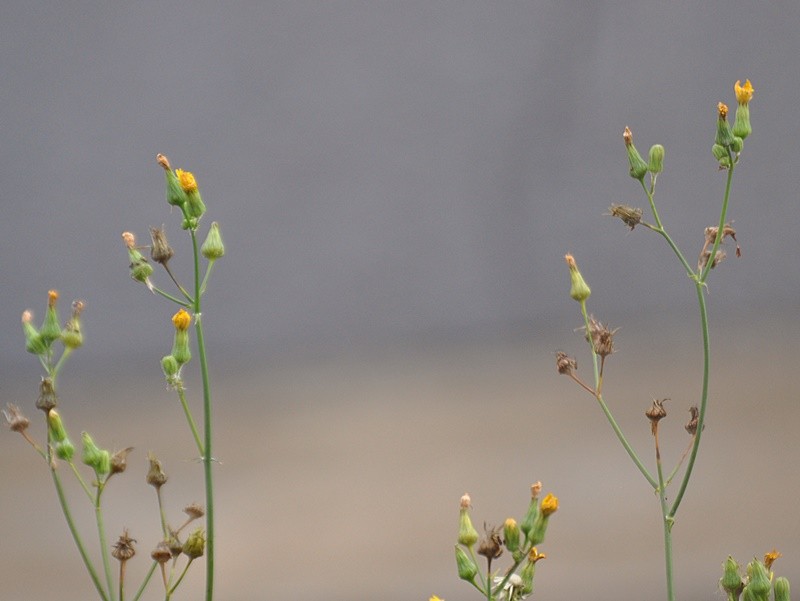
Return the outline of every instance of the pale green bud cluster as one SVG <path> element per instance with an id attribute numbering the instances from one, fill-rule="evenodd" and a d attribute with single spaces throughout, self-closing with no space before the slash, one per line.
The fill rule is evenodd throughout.
<path id="1" fill-rule="evenodd" d="M 718 103 L 718 109 L 717 130 L 712 152 L 721 169 L 727 169 L 738 160 L 738 156 L 743 150 L 744 141 L 752 132 L 752 127 L 750 119 L 749 103 L 755 91 L 748 79 L 743 86 L 738 80 L 734 86 L 734 90 L 737 100 L 737 107 L 733 127 L 730 126 L 727 118 L 728 114 L 728 107 L 723 102 Z"/>
<path id="2" fill-rule="evenodd" d="M 788 579 L 784 577 L 775 578 L 771 569 L 774 562 L 781 554 L 774 550 L 764 555 L 764 560 L 753 559 L 746 567 L 744 578 L 739 566 L 733 558 L 729 557 L 723 565 L 723 576 L 720 580 L 720 588 L 726 592 L 728 601 L 770 601 L 771 597 L 776 601 L 790 601 L 790 587 Z"/>

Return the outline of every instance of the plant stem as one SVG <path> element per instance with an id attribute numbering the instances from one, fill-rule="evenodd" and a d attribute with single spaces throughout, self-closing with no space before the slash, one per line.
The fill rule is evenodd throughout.
<path id="1" fill-rule="evenodd" d="M 204 443 L 203 448 L 203 458 L 206 506 L 206 601 L 213 601 L 214 569 L 214 518 L 212 436 L 212 412 L 210 384 L 201 313 L 201 285 L 199 263 L 199 255 L 196 234 L 194 230 L 190 230 L 193 246 L 195 294 L 194 302 L 195 324 L 203 390 Z"/>
<path id="2" fill-rule="evenodd" d="M 673 521 L 667 512 L 666 492 L 658 437 L 658 423 L 654 427 L 654 433 L 656 457 L 658 480 L 658 492 L 662 515 L 664 534 L 664 549 L 667 587 L 667 597 L 668 601 L 674 601 L 673 566 L 671 529 Z"/>
<path id="3" fill-rule="evenodd" d="M 182 381 L 178 381 L 176 385 L 176 390 L 194 439 L 201 457 L 204 456 L 204 448 L 195 422 L 192 415 L 186 399 L 184 386 Z"/>
<path id="4" fill-rule="evenodd" d="M 595 383 L 596 388 L 594 395 L 613 430 L 631 459 L 642 474 L 654 489 L 657 488 L 658 484 L 644 465 L 624 435 L 599 391 L 601 383 L 597 357 L 591 338 L 590 329 L 590 324 L 585 301 L 580 303 L 593 360 Z"/>
<path id="5" fill-rule="evenodd" d="M 101 555 L 110 598 L 113 601 L 113 589 L 112 573 L 111 569 L 104 524 L 104 520 L 101 505 L 101 500 L 103 489 L 103 484 L 98 481 L 98 488 L 94 505 Z"/>

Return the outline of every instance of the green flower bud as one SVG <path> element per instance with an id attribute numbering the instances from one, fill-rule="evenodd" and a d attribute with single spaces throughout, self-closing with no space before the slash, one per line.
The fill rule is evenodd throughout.
<path id="1" fill-rule="evenodd" d="M 541 482 L 535 482 L 531 487 L 531 499 L 527 513 L 520 527 L 521 531 L 525 534 L 527 539 L 528 534 L 531 530 L 540 510 L 539 506 L 538 497 L 541 487 Z"/>
<path id="2" fill-rule="evenodd" d="M 168 203 L 173 206 L 184 207 L 188 200 L 187 195 L 181 186 L 178 179 L 175 174 L 171 169 L 165 170 L 166 182 L 166 199 Z"/>
<path id="3" fill-rule="evenodd" d="M 459 528 L 458 543 L 470 548 L 478 541 L 479 535 L 472 523 L 469 514 L 469 509 L 471 502 L 469 495 L 465 493 L 461 498 L 460 503 L 460 513 Z"/>
<path id="4" fill-rule="evenodd" d="M 591 290 L 584 280 L 572 255 L 568 254 L 564 256 L 570 270 L 571 284 L 570 297 L 579 302 L 583 302 L 588 299 L 591 293 Z"/>
<path id="5" fill-rule="evenodd" d="M 183 545 L 182 552 L 188 556 L 192 560 L 202 556 L 204 552 L 205 544 L 205 534 L 201 527 L 191 533 Z"/>
<path id="6" fill-rule="evenodd" d="M 718 105 L 718 111 L 717 132 L 715 140 L 715 143 L 728 148 L 733 142 L 733 135 L 727 120 L 728 106 L 721 102 Z"/>
<path id="7" fill-rule="evenodd" d="M 535 574 L 535 565 L 536 561 L 529 558 L 528 560 L 520 571 L 520 576 L 522 581 L 522 585 L 520 590 L 521 594 L 526 596 L 531 594 L 533 590 L 533 582 Z M 536 550 L 532 550 L 531 553 L 534 554 Z"/>
<path id="8" fill-rule="evenodd" d="M 720 580 L 720 587 L 735 598 L 738 599 L 743 590 L 744 584 L 737 562 L 730 556 L 723 565 L 723 576 Z"/>
<path id="9" fill-rule="evenodd" d="M 191 360 L 191 353 L 189 345 L 188 328 L 191 320 L 191 316 L 184 309 L 180 309 L 172 318 L 175 329 L 174 341 L 171 354 L 180 367 Z"/>
<path id="10" fill-rule="evenodd" d="M 729 158 L 728 151 L 726 148 L 718 144 L 714 144 L 712 147 L 712 153 L 717 160 L 721 161 Z"/>
<path id="11" fill-rule="evenodd" d="M 82 454 L 82 462 L 86 465 L 95 469 L 100 461 L 101 450 L 94 442 L 90 435 L 85 431 L 81 433 L 83 449 Z"/>
<path id="12" fill-rule="evenodd" d="M 48 346 L 54 341 L 60 338 L 61 334 L 61 327 L 56 305 L 59 294 L 54 290 L 50 290 L 48 294 L 48 306 L 43 324 L 39 332 L 42 341 Z"/>
<path id="13" fill-rule="evenodd" d="M 750 123 L 749 106 L 749 102 L 752 98 L 754 90 L 749 80 L 746 80 L 745 85 L 741 86 L 739 81 L 736 82 L 734 89 L 738 102 L 733 129 L 733 134 L 743 140 L 752 133 L 752 128 Z"/>
<path id="14" fill-rule="evenodd" d="M 648 165 L 643 159 L 633 144 L 632 132 L 627 126 L 624 131 L 623 138 L 625 143 L 629 161 L 630 169 L 629 173 L 634 179 L 641 180 L 643 179 L 648 170 Z"/>
<path id="15" fill-rule="evenodd" d="M 551 494 L 549 494 L 542 500 L 539 512 L 528 535 L 528 541 L 533 545 L 539 545 L 544 541 L 545 535 L 549 520 L 549 516 L 558 509 L 558 498 Z"/>
<path id="16" fill-rule="evenodd" d="M 458 573 L 459 577 L 465 581 L 472 582 L 477 574 L 478 569 L 475 563 L 467 554 L 462 547 L 455 545 L 455 551 Z"/>
<path id="17" fill-rule="evenodd" d="M 225 249 L 217 221 L 212 223 L 205 241 L 201 247 L 201 252 L 204 257 L 209 260 L 215 260 L 225 255 Z"/>
<path id="18" fill-rule="evenodd" d="M 147 260 L 136 247 L 135 236 L 129 232 L 125 232 L 121 235 L 127 248 L 130 262 L 129 266 L 131 278 L 135 280 L 147 284 L 150 288 L 149 277 L 153 271 L 153 267 L 149 264 Z"/>
<path id="19" fill-rule="evenodd" d="M 77 300 L 72 303 L 72 314 L 61 333 L 61 340 L 65 347 L 73 350 L 83 345 L 83 337 L 81 329 L 80 316 L 84 308 L 84 302 Z"/>
<path id="20" fill-rule="evenodd" d="M 736 136 L 734 136 L 731 146 L 731 150 L 736 153 L 740 153 L 743 148 L 743 138 Z"/>
<path id="21" fill-rule="evenodd" d="M 747 565 L 747 583 L 745 587 L 745 593 L 749 592 L 750 595 L 754 601 L 768 601 L 771 588 L 769 576 L 766 568 L 762 562 L 755 559 Z"/>
<path id="22" fill-rule="evenodd" d="M 512 553 L 518 550 L 520 545 L 520 530 L 516 521 L 512 518 L 508 518 L 504 524 L 504 536 L 506 548 Z"/>
<path id="23" fill-rule="evenodd" d="M 649 153 L 649 158 L 648 171 L 654 174 L 662 172 L 663 168 L 663 163 L 665 151 L 664 147 L 659 144 L 651 146 Z"/>
<path id="24" fill-rule="evenodd" d="M 43 355 L 47 350 L 48 346 L 42 338 L 38 331 L 32 323 L 33 316 L 31 312 L 27 310 L 22 313 L 22 324 L 26 342 L 26 351 L 36 355 Z"/>
<path id="25" fill-rule="evenodd" d="M 181 187 L 186 195 L 186 202 L 184 209 L 187 216 L 199 219 L 205 212 L 206 208 L 203 202 L 195 179 L 192 173 L 180 169 L 176 169 L 175 174 Z"/>
<path id="26" fill-rule="evenodd" d="M 59 414 L 55 409 L 51 409 L 47 415 L 47 419 L 51 440 L 57 443 L 59 443 L 67 439 L 67 433 Z"/>
<path id="27" fill-rule="evenodd" d="M 784 577 L 779 577 L 775 580 L 774 587 L 774 597 L 775 601 L 790 601 L 790 585 L 788 579 Z"/>
<path id="28" fill-rule="evenodd" d="M 180 367 L 175 357 L 171 355 L 167 355 L 161 359 L 161 364 L 162 370 L 165 376 L 168 381 L 172 381 L 177 375 Z"/>
<path id="29" fill-rule="evenodd" d="M 73 445 L 68 438 L 55 445 L 55 453 L 58 458 L 68 462 L 71 461 L 74 455 L 75 449 Z"/>

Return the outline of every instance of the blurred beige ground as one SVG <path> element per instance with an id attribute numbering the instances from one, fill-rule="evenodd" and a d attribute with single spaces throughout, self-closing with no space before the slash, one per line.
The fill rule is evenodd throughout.
<path id="1" fill-rule="evenodd" d="M 218 600 L 227 601 L 267 599 L 330 600 L 374 599 L 425 600 L 433 593 L 449 601 L 479 598 L 476 592 L 456 578 L 453 554 L 459 496 L 471 492 L 476 523 L 500 524 L 506 517 L 524 514 L 530 482 L 540 480 L 562 500 L 541 550 L 549 556 L 538 568 L 534 599 L 664 599 L 661 533 L 656 499 L 620 447 L 592 398 L 554 370 L 552 352 L 561 348 L 579 355 L 579 371 L 588 376 L 590 366 L 579 336 L 565 326 L 528 340 L 364 350 L 317 359 L 266 365 L 255 355 L 226 361 L 214 356 L 217 430 Z M 741 316 L 712 322 L 714 375 L 703 448 L 674 530 L 678 599 L 718 600 L 719 565 L 730 552 L 742 563 L 776 546 L 783 554 L 775 570 L 800 585 L 800 525 L 795 501 L 800 490 L 796 342 L 800 333 L 798 323 L 762 317 L 755 323 Z M 128 472 L 107 492 L 110 537 L 127 527 L 140 544 L 132 575 L 142 574 L 159 535 L 154 493 L 144 482 L 146 452 L 153 449 L 162 459 L 171 478 L 164 491 L 170 515 L 177 523 L 182 505 L 202 499 L 201 473 L 176 400 L 157 380 L 152 363 L 114 363 L 98 374 L 88 365 L 67 371 L 61 383 L 62 411 L 73 438 L 88 429 L 100 444 L 116 448 L 135 446 Z M 2 482 L 0 493 L 0 598 L 4 601 L 85 601 L 94 594 L 72 545 L 41 461 L 13 434 L 0 436 Z M 652 466 L 649 426 L 643 414 L 652 397 L 671 397 L 663 437 L 667 464 L 676 459 L 689 439 L 682 428 L 700 389 L 700 333 L 668 321 L 626 323 L 618 335 L 619 352 L 609 360 L 605 390 L 609 403 L 634 445 Z M 35 382 L 19 384 L 17 401 L 34 414 Z M 201 570 L 197 570 L 178 599 L 200 599 Z M 89 508 L 75 506 L 83 524 L 92 525 Z M 190 393 L 196 403 L 200 384 L 193 377 Z M 155 584 L 144 598 L 161 599 Z"/>

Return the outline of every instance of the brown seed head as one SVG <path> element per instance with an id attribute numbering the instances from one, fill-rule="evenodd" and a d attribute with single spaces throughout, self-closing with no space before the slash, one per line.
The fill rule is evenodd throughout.
<path id="1" fill-rule="evenodd" d="M 122 534 L 114 545 L 111 553 L 114 558 L 121 562 L 124 562 L 132 558 L 135 554 L 135 550 L 134 545 L 137 541 L 129 536 L 128 529 L 124 529 Z"/>
<path id="2" fill-rule="evenodd" d="M 192 520 L 201 518 L 205 515 L 205 511 L 203 507 L 196 503 L 192 503 L 184 508 L 183 512 L 187 514 Z"/>
<path id="3" fill-rule="evenodd" d="M 158 489 L 165 484 L 168 478 L 164 471 L 161 463 L 154 454 L 148 452 L 149 469 L 146 478 L 147 483 L 157 489 Z"/>
<path id="4" fill-rule="evenodd" d="M 10 429 L 15 432 L 23 432 L 28 428 L 30 423 L 29 419 L 22 414 L 18 406 L 12 403 L 7 403 L 6 409 L 2 411 L 5 418 Z"/>
<path id="5" fill-rule="evenodd" d="M 631 207 L 627 205 L 619 205 L 613 204 L 609 207 L 610 215 L 618 218 L 632 230 L 640 223 L 643 215 L 643 210 L 640 208 Z"/>
<path id="6" fill-rule="evenodd" d="M 172 554 L 168 545 L 165 541 L 161 541 L 151 553 L 151 558 L 158 563 L 162 565 L 168 561 L 172 558 Z"/>
<path id="7" fill-rule="evenodd" d="M 612 354 L 614 352 L 613 337 L 619 328 L 612 330 L 606 325 L 603 324 L 591 316 L 589 322 L 589 326 L 586 338 L 592 345 L 596 354 L 602 357 Z"/>
<path id="8" fill-rule="evenodd" d="M 168 243 L 165 231 L 163 224 L 162 227 L 150 227 L 151 241 L 152 241 L 151 250 L 151 257 L 154 262 L 166 265 L 175 253 Z"/>
<path id="9" fill-rule="evenodd" d="M 686 431 L 692 436 L 696 434 L 698 425 L 699 417 L 699 411 L 697 406 L 693 406 L 689 408 L 690 415 L 690 419 L 685 426 Z"/>
<path id="10" fill-rule="evenodd" d="M 117 451 L 111 456 L 111 474 L 123 473 L 127 467 L 127 455 L 133 450 L 133 446 Z"/>
<path id="11" fill-rule="evenodd" d="M 502 545 L 503 543 L 499 528 L 488 527 L 484 524 L 485 535 L 480 541 L 478 545 L 478 554 L 482 555 L 490 561 L 499 558 L 503 552 Z"/>
<path id="12" fill-rule="evenodd" d="M 36 407 L 48 414 L 50 410 L 56 408 L 58 399 L 55 391 L 54 386 L 51 378 L 42 378 L 40 385 L 40 395 L 36 403 Z"/>
<path id="13" fill-rule="evenodd" d="M 667 413 L 662 404 L 669 399 L 653 399 L 652 406 L 645 412 L 647 417 L 651 423 L 651 430 L 654 435 L 656 431 L 658 423 L 661 419 L 667 416 Z"/>
<path id="14" fill-rule="evenodd" d="M 702 253 L 698 262 L 698 270 L 703 270 L 709 261 L 711 256 L 711 250 L 704 250 Z M 722 249 L 718 249 L 716 253 L 715 257 L 711 264 L 711 269 L 715 268 L 718 264 L 722 262 L 727 256 L 726 252 Z"/>
<path id="15" fill-rule="evenodd" d="M 573 370 L 577 370 L 577 362 L 575 358 L 571 357 L 562 351 L 556 351 L 556 364 L 558 373 L 564 375 L 572 375 Z"/>

